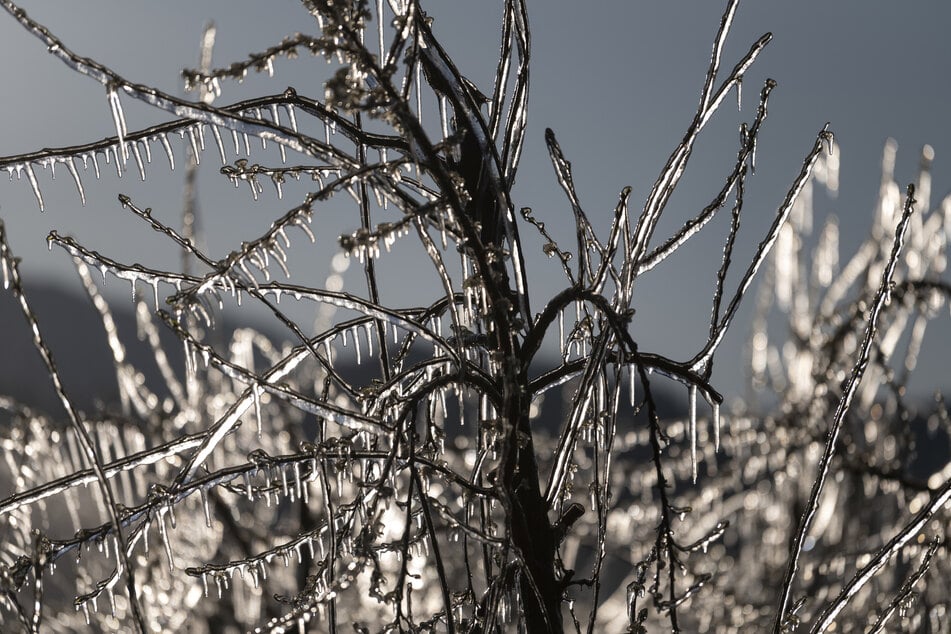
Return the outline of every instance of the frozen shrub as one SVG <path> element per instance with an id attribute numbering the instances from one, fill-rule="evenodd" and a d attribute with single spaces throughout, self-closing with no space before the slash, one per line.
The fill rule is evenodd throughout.
<path id="1" fill-rule="evenodd" d="M 539 216 L 510 197 L 526 132 L 530 39 L 524 0 L 505 0 L 495 82 L 479 88 L 464 78 L 435 36 L 432 19 L 412 0 L 301 2 L 317 27 L 220 69 L 210 65 L 213 30 L 205 32 L 201 68 L 183 72 L 191 101 L 136 83 L 77 53 L 7 0 L 4 9 L 66 65 L 103 86 L 117 133 L 104 141 L 0 159 L 0 166 L 29 182 L 42 209 L 40 167 L 69 172 L 80 198 L 104 159 L 123 172 L 148 170 L 153 148 L 174 163 L 173 143 L 189 147 L 188 187 L 202 152 L 221 155 L 221 174 L 259 198 L 269 180 L 282 200 L 290 183 L 307 185 L 307 193 L 275 215 L 269 229 L 218 255 L 199 245 L 193 205 L 172 219 L 121 193 L 122 207 L 182 249 L 180 272 L 124 263 L 54 231 L 48 241 L 71 256 L 107 332 L 121 398 L 117 406 L 81 412 L 63 384 L 0 224 L 3 284 L 19 305 L 66 414 L 36 412 L 11 397 L 0 398 L 5 489 L 0 505 L 0 617 L 27 630 L 107 629 L 235 631 L 488 632 L 794 630 L 797 626 L 948 631 L 949 420 L 943 400 L 917 413 L 903 391 L 930 319 L 947 305 L 951 289 L 944 277 L 950 202 L 931 208 L 926 157 L 919 181 L 903 194 L 891 178 L 889 146 L 880 204 L 869 238 L 841 268 L 835 221 L 825 223 L 815 254 L 806 252 L 814 186 L 835 186 L 837 154 L 828 128 L 804 145 L 804 162 L 735 287 L 727 283 L 755 149 L 775 81 L 766 81 L 720 192 L 680 230 L 663 239 L 654 233 L 703 129 L 770 39 L 763 36 L 727 71 L 720 57 L 738 3 L 730 2 L 717 32 L 697 111 L 638 212 L 622 189 L 608 233 L 596 234 L 574 188 L 571 164 L 550 129 L 545 136 L 554 172 L 570 204 L 577 241 L 559 246 Z M 644 350 L 629 334 L 637 285 L 719 214 L 732 220 L 715 278 L 708 337 L 687 362 Z M 760 269 L 766 272 L 751 347 L 751 399 L 727 412 L 711 379 L 715 354 Z M 276 69 L 284 57 L 322 56 L 335 67 L 318 98 L 291 89 L 228 105 L 215 105 L 231 80 Z M 439 285 L 428 305 L 409 307 L 382 301 L 377 269 L 396 240 L 417 245 Z M 162 382 L 150 383 L 126 355 L 126 343 L 90 270 L 131 283 L 139 337 L 150 344 Z M 329 271 L 290 274 L 294 253 L 325 237 L 316 211 L 340 193 L 352 203 L 351 227 L 339 237 Z M 530 294 L 521 232 L 541 234 L 544 253 L 564 270 L 564 288 L 550 298 Z M 264 306 L 292 340 L 222 324 L 248 304 Z M 134 99 L 170 115 L 170 121 L 136 131 L 123 110 Z M 678 382 L 689 412 L 682 420 L 665 418 L 657 385 Z M 365 288 L 343 290 L 341 276 L 354 260 L 363 269 Z M 167 351 L 159 330 L 174 332 L 182 348 Z M 254 137 L 278 152 L 258 152 Z M 317 307 L 306 321 L 298 305 Z"/>

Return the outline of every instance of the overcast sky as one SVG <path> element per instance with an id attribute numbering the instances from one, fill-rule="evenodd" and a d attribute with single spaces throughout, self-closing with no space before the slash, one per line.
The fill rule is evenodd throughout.
<path id="1" fill-rule="evenodd" d="M 845 258 L 868 230 L 877 196 L 882 148 L 888 136 L 899 142 L 897 174 L 903 184 L 914 178 L 922 145 L 934 146 L 935 201 L 951 189 L 951 68 L 947 42 L 951 5 L 943 1 L 888 2 L 808 0 L 742 2 L 723 59 L 728 68 L 767 30 L 775 37 L 745 79 L 742 113 L 730 103 L 704 134 L 681 191 L 672 202 L 657 235 L 667 235 L 712 198 L 736 155 L 738 123 L 753 119 L 760 87 L 768 76 L 778 81 L 758 151 L 756 176 L 749 181 L 746 219 L 736 259 L 746 261 L 759 241 L 820 128 L 829 121 L 842 151 L 840 196 L 819 201 L 820 212 L 839 215 Z M 569 208 L 558 188 L 542 141 L 545 127 L 552 127 L 575 171 L 575 182 L 587 212 L 604 232 L 621 188 L 631 184 L 636 208 L 691 120 L 724 2 L 654 0 L 528 1 L 534 58 L 527 144 L 515 193 L 515 205 L 533 207 L 537 216 L 569 241 Z M 134 81 L 181 94 L 180 68 L 195 66 L 202 25 L 211 18 L 218 24 L 215 65 L 226 64 L 277 43 L 284 35 L 316 28 L 297 2 L 291 0 L 182 2 L 24 1 L 20 4 L 79 54 L 95 58 Z M 160 156 L 143 184 L 108 171 L 100 183 L 86 179 L 87 205 L 82 208 L 68 175 L 38 173 L 48 210 L 40 215 L 27 181 L 0 182 L 0 212 L 28 279 L 60 281 L 79 289 L 64 253 L 46 251 L 45 237 L 52 227 L 122 261 L 162 265 L 176 262 L 175 252 L 118 208 L 115 196 L 122 191 L 171 220 L 180 208 L 182 172 L 169 173 Z M 0 156 L 101 139 L 115 132 L 101 85 L 71 72 L 4 13 L 0 28 Z M 704 341 L 711 283 L 722 247 L 723 231 L 715 229 L 649 275 L 637 289 L 635 335 L 643 349 L 683 360 Z M 485 2 L 428 3 L 436 32 L 467 76 L 488 92 L 498 40 L 498 9 Z M 265 208 L 252 206 L 245 191 L 233 192 L 217 173 L 217 158 L 210 152 L 201 183 L 201 207 L 210 245 L 218 257 L 267 228 L 275 210 L 295 204 L 266 193 Z M 321 62 L 306 58 L 277 66 L 273 80 L 252 79 L 241 86 L 225 83 L 221 104 L 294 86 L 301 94 L 320 98 L 325 68 Z M 916 389 L 923 392 L 945 383 L 951 328 L 946 310 L 933 330 L 921 361 L 924 380 Z M 736 324 L 715 369 L 714 383 L 728 393 L 739 388 L 742 344 L 748 337 L 747 317 Z M 538 254 L 531 267 L 536 309 L 561 283 L 557 267 Z M 163 116 L 129 103 L 125 111 L 130 129 L 162 121 Z M 397 251 L 387 268 L 405 281 L 408 262 Z M 334 247 L 332 237 L 317 240 L 324 256 Z M 404 290 L 421 302 L 426 290 L 413 287 Z"/>

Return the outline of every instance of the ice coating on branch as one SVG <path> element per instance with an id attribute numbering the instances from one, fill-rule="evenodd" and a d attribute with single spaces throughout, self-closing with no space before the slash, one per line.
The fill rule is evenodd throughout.
<path id="1" fill-rule="evenodd" d="M 562 296 L 536 295 L 529 311 L 516 224 L 510 221 L 503 244 L 481 252 L 448 196 L 470 194 L 439 182 L 441 168 L 469 157 L 460 145 L 439 145 L 447 134 L 468 128 L 484 160 L 481 183 L 495 189 L 506 216 L 527 116 L 529 35 L 523 2 L 503 0 L 500 54 L 491 98 L 460 104 L 477 94 L 438 45 L 441 24 L 412 3 L 377 0 L 375 17 L 342 19 L 331 12 L 342 3 L 305 3 L 317 16 L 321 37 L 298 35 L 232 66 L 192 73 L 191 86 L 217 92 L 219 78 L 269 72 L 296 47 L 353 65 L 363 97 L 381 99 L 357 119 L 289 89 L 216 109 L 207 95 L 193 104 L 115 77 L 109 69 L 56 48 L 54 55 L 116 90 L 113 112 L 117 138 L 3 164 L 11 174 L 65 162 L 84 201 L 85 195 L 73 158 L 115 160 L 118 173 L 129 173 L 129 155 L 143 179 L 152 141 L 160 142 L 174 168 L 168 134 L 199 155 L 209 125 L 223 163 L 228 157 L 220 137 L 230 129 L 235 155 L 223 176 L 247 183 L 266 218 L 242 243 L 206 248 L 166 210 L 138 210 L 128 197 L 122 203 L 188 255 L 184 274 L 119 262 L 55 233 L 50 239 L 107 277 L 124 278 L 137 296 L 152 286 L 153 303 L 134 297 L 142 334 L 160 359 L 156 319 L 183 343 L 159 366 L 165 384 L 146 391 L 137 369 L 116 371 L 128 409 L 95 433 L 106 477 L 119 496 L 126 547 L 109 532 L 77 535 L 71 546 L 54 542 L 51 553 L 83 552 L 83 573 L 123 551 L 131 555 L 150 610 L 158 610 L 153 575 L 169 581 L 167 603 L 196 620 L 216 603 L 194 604 L 213 582 L 241 627 L 323 629 L 335 615 L 368 614 L 422 629 L 527 628 L 527 607 L 547 570 L 577 569 L 575 580 L 555 574 L 553 595 L 581 622 L 588 610 L 586 578 L 596 585 L 602 561 L 626 561 L 631 574 L 616 585 L 629 591 L 601 594 L 588 629 L 691 629 L 714 602 L 726 628 L 768 629 L 745 609 L 750 586 L 761 590 L 763 566 L 743 564 L 732 544 L 759 544 L 764 517 L 772 528 L 794 525 L 791 475 L 754 450 L 767 445 L 787 451 L 785 465 L 806 465 L 821 433 L 802 440 L 803 447 L 779 444 L 797 431 L 782 416 L 765 422 L 737 407 L 723 455 L 708 461 L 700 487 L 675 486 L 698 472 L 698 459 L 711 455 L 696 409 L 697 390 L 711 407 L 713 447 L 720 452 L 718 373 L 712 358 L 752 279 L 775 243 L 785 257 L 804 258 L 771 228 L 744 273 L 726 275 L 730 249 L 726 247 L 709 328 L 692 359 L 675 362 L 656 350 L 633 311 L 635 281 L 680 249 L 723 208 L 737 225 L 762 115 L 747 125 L 733 171 L 711 202 L 664 242 L 651 235 L 707 120 L 745 72 L 768 38 L 760 39 L 730 72 L 721 72 L 719 59 L 736 3 L 725 12 L 696 116 L 647 199 L 640 219 L 629 217 L 624 189 L 608 233 L 600 236 L 580 212 L 574 219 L 578 241 Z M 51 424 L 7 407 L 0 396 L 0 413 L 19 437 L 0 435 L 3 454 L 25 485 L 0 505 L 5 521 L 67 501 L 74 526 L 82 526 L 76 492 L 95 479 L 73 434 L 62 441 Z M 849 364 L 840 359 L 821 368 L 815 352 L 779 355 L 764 326 L 755 333 L 764 380 L 795 381 Z M 398 238 L 421 247 L 435 276 L 401 280 L 429 294 L 421 306 L 386 287 L 390 261 L 385 255 Z M 296 253 L 310 248 L 286 230 L 297 225 L 312 243 L 338 205 L 352 212 L 337 244 L 322 235 L 319 248 L 334 251 L 330 272 L 294 268 L 294 285 L 284 281 Z M 908 270 L 927 281 L 944 249 L 922 239 L 951 226 L 939 213 L 910 228 Z M 833 279 L 833 307 L 861 294 L 852 285 L 882 268 L 872 250 L 839 276 L 833 257 L 816 257 L 817 277 Z M 919 288 L 898 277 L 886 313 L 940 309 L 945 298 L 940 288 Z M 242 306 L 262 306 L 282 335 L 229 335 L 220 328 Z M 128 133 L 119 97 L 143 100 L 183 119 Z M 805 220 L 794 199 L 808 200 L 812 153 L 776 215 L 776 226 Z M 797 388 L 781 395 L 809 429 L 823 429 L 829 393 L 804 404 Z M 843 329 L 843 348 L 855 343 L 848 324 L 799 319 L 794 346 L 808 347 L 831 330 Z M 687 387 L 688 417 L 672 421 L 658 391 L 669 379 Z M 532 505 L 529 474 L 546 487 L 541 504 L 529 515 L 532 543 L 517 543 L 516 514 Z M 168 555 L 142 553 L 149 530 L 158 530 L 185 574 L 157 571 Z M 548 521 L 558 557 L 529 575 L 534 544 Z M 856 401 L 866 438 L 885 437 L 882 412 L 869 416 L 868 387 Z M 553 164 L 573 208 L 581 206 L 567 159 L 553 142 Z M 827 599 L 848 582 L 812 566 L 808 575 Z M 95 630 L 99 594 L 111 602 L 115 573 L 81 606 Z M 55 455 L 65 471 L 33 473 L 23 447 L 38 455 Z M 420 112 L 422 131 L 435 134 L 435 160 L 406 132 Z M 147 442 L 119 443 L 125 418 L 138 429 L 162 430 Z M 726 533 L 723 514 L 743 513 L 727 558 L 717 540 Z M 901 327 L 883 323 L 880 350 L 895 353 Z M 928 494 L 899 486 L 905 507 L 928 509 Z M 238 543 L 249 517 L 273 527 Z M 549 421 L 541 410 L 544 395 L 569 414 Z M 270 156 L 250 156 L 250 136 L 272 143 Z M 291 182 L 316 193 L 290 209 Z M 345 253 L 363 264 L 361 275 L 343 279 Z M 917 354 L 921 320 L 912 318 L 908 359 Z M 567 253 L 546 235 L 545 253 L 568 263 Z M 774 572 L 786 551 L 770 546 L 764 560 Z M 557 335 L 559 360 L 539 354 Z M 788 304 L 819 300 L 794 288 Z M 774 482 L 783 486 L 748 492 L 750 482 Z M 11 282 L 13 257 L 3 257 L 5 283 Z M 819 540 L 809 552 L 824 560 L 829 551 Z M 939 492 L 947 475 L 930 476 L 928 486 Z M 146 486 L 153 481 L 165 488 L 147 500 Z M 729 593 L 738 567 L 746 584 Z M 834 311 L 844 320 L 868 306 Z M 278 200 L 261 195 L 270 178 Z M 828 537 L 845 528 L 834 515 Z M 902 387 L 901 367 L 887 381 Z M 266 622 L 261 605 L 280 614 Z M 171 297 L 160 307 L 159 284 Z M 585 155 L 571 152 L 580 172 Z M 122 626 L 124 596 L 115 605 Z M 740 280 L 735 293 L 722 280 Z"/>

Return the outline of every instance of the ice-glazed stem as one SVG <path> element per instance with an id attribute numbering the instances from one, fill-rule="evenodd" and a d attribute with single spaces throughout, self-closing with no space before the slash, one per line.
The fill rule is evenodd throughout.
<path id="1" fill-rule="evenodd" d="M 878 328 L 880 316 L 892 292 L 892 278 L 904 244 L 904 237 L 915 206 L 914 186 L 909 184 L 902 216 L 897 226 L 890 256 L 882 274 L 881 281 L 871 309 L 863 341 L 832 420 L 807 504 L 792 542 L 791 551 L 783 581 L 778 609 L 774 623 L 774 632 L 779 633 L 786 618 L 799 561 L 805 539 L 819 506 L 820 498 L 826 482 L 843 422 L 867 368 Z"/>
<path id="2" fill-rule="evenodd" d="M 138 632 L 146 633 L 145 621 L 140 607 L 133 569 L 129 558 L 126 553 L 121 524 L 115 499 L 102 463 L 95 446 L 63 384 L 51 353 L 41 333 L 35 314 L 27 301 L 18 268 L 18 261 L 12 254 L 7 243 L 5 228 L 0 219 L 0 257 L 5 263 L 5 269 L 8 273 L 14 296 L 17 300 L 21 311 L 33 334 L 33 344 L 40 355 L 57 395 L 67 414 L 71 425 L 79 441 L 85 458 L 94 471 L 105 506 L 117 538 L 121 546 L 119 554 L 122 566 L 126 574 L 126 587 L 128 592 L 133 619 Z"/>

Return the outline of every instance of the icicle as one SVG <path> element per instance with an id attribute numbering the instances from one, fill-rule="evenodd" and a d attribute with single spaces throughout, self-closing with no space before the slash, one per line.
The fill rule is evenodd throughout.
<path id="1" fill-rule="evenodd" d="M 169 568 L 170 571 L 175 569 L 170 542 L 168 536 L 164 518 L 167 510 L 159 510 L 158 517 L 159 530 L 165 551 Z"/>
<path id="2" fill-rule="evenodd" d="M 271 248 L 275 255 L 275 259 L 285 278 L 290 278 L 291 276 L 290 272 L 286 264 L 287 259 L 287 255 L 279 245 L 275 243 Z"/>
<path id="3" fill-rule="evenodd" d="M 211 127 L 214 138 L 219 151 L 219 154 L 223 165 L 227 165 L 227 159 L 226 154 L 220 132 L 218 126 L 212 125 Z"/>
<path id="4" fill-rule="evenodd" d="M 149 555 L 149 544 L 148 531 L 149 525 L 147 525 L 145 531 L 144 529 L 142 533 L 143 541 L 143 547 L 145 555 Z"/>
<path id="5" fill-rule="evenodd" d="M 634 407 L 635 405 L 636 393 L 636 366 L 633 364 L 628 364 L 629 388 L 629 397 L 631 406 Z"/>
<path id="6" fill-rule="evenodd" d="M 175 512 L 175 508 L 170 501 L 166 501 L 166 511 L 168 515 L 170 520 L 170 524 L 173 529 L 177 528 L 177 522 Z"/>
<path id="7" fill-rule="evenodd" d="M 377 14 L 377 25 L 379 45 L 379 64 L 381 68 L 385 67 L 386 59 L 386 55 L 384 33 L 383 6 L 383 0 L 377 0 L 376 4 Z"/>
<path id="8" fill-rule="evenodd" d="M 252 387 L 252 394 L 255 412 L 257 435 L 260 440 L 262 433 L 262 423 L 259 384 L 255 383 Z"/>
<path id="9" fill-rule="evenodd" d="M 115 89 L 115 86 L 111 85 L 107 87 L 107 100 L 109 103 L 114 123 L 117 133 L 118 143 L 122 151 L 122 161 L 128 160 L 128 149 L 125 144 L 125 138 L 127 134 L 127 129 L 125 120 L 118 94 Z"/>
<path id="10" fill-rule="evenodd" d="M 558 319 L 559 321 L 559 343 L 560 353 L 563 359 L 565 356 L 565 343 L 564 320 L 564 310 L 560 310 Z"/>
<path id="11" fill-rule="evenodd" d="M 206 490 L 203 487 L 199 489 L 201 501 L 205 519 L 206 527 L 211 528 L 211 519 L 208 498 Z"/>
<path id="12" fill-rule="evenodd" d="M 251 285 L 256 289 L 258 288 L 258 282 L 247 266 L 247 261 L 243 258 L 238 264 L 239 269 L 243 272 L 246 278 Z"/>
<path id="13" fill-rule="evenodd" d="M 194 384 L 197 379 L 197 360 L 195 354 L 194 346 L 189 342 L 185 342 L 185 349 L 186 379 L 189 384 Z"/>
<path id="14" fill-rule="evenodd" d="M 295 110 L 293 104 L 283 104 L 288 117 L 289 121 L 290 128 L 296 133 L 298 132 L 298 127 Z M 287 95 L 290 97 L 295 95 Z"/>
<path id="15" fill-rule="evenodd" d="M 282 467 L 277 467 L 280 472 L 282 485 L 282 492 L 285 497 L 290 497 L 290 491 L 288 483 L 286 474 L 286 470 Z M 293 499 L 290 500 L 293 501 Z"/>
<path id="16" fill-rule="evenodd" d="M 36 177 L 30 164 L 26 162 L 25 166 L 25 170 L 36 198 L 41 212 L 45 210 L 44 203 Z"/>
<path id="17" fill-rule="evenodd" d="M 140 178 L 143 182 L 146 180 L 146 176 L 145 169 L 137 142 L 132 142 L 132 152 L 136 162 L 138 170 L 139 170 Z"/>
<path id="18" fill-rule="evenodd" d="M 450 133 L 449 126 L 448 108 L 447 99 L 444 95 L 440 95 L 439 100 L 439 105 L 440 115 L 442 134 L 444 139 L 449 137 Z"/>
<path id="19" fill-rule="evenodd" d="M 361 365 L 362 360 L 361 353 L 361 347 L 359 339 L 358 332 L 356 327 L 354 327 L 353 334 L 353 339 L 356 357 L 357 365 Z"/>
<path id="20" fill-rule="evenodd" d="M 85 206 L 85 196 L 83 187 L 78 172 L 74 163 L 74 157 L 70 157 L 64 161 L 75 183 L 80 196 L 82 205 Z"/>
<path id="21" fill-rule="evenodd" d="M 752 146 L 750 154 L 750 165 L 751 173 L 755 175 L 756 163 L 756 153 L 758 142 L 758 136 L 755 136 L 752 140 Z"/>
<path id="22" fill-rule="evenodd" d="M 303 499 L 303 487 L 301 479 L 300 466 L 299 462 L 294 461 L 293 466 L 293 472 L 294 476 L 293 481 L 295 491 L 298 499 Z"/>
<path id="23" fill-rule="evenodd" d="M 192 150 L 192 155 L 196 165 L 200 164 L 200 152 L 197 138 L 195 132 L 194 127 L 190 127 L 187 131 L 191 148 Z"/>
<path id="24" fill-rule="evenodd" d="M 697 412 L 697 388 L 694 384 L 689 387 L 689 429 L 691 448 L 691 459 L 692 477 L 693 483 L 696 483 L 698 474 L 697 459 L 697 422 L 696 418 Z"/>
<path id="25" fill-rule="evenodd" d="M 317 235 L 316 237 L 308 224 L 307 225 L 307 220 L 299 217 L 297 220 L 296 224 L 299 229 L 304 232 L 304 234 L 312 245 L 317 243 Z"/>
<path id="26" fill-rule="evenodd" d="M 266 121 L 260 108 L 254 108 L 249 114 L 260 121 Z M 267 150 L 267 139 L 263 136 L 258 137 L 260 138 L 262 150 Z"/>
<path id="27" fill-rule="evenodd" d="M 714 402 L 712 406 L 712 414 L 714 427 L 715 449 L 718 453 L 720 446 L 720 407 L 719 403 Z"/>
<path id="28" fill-rule="evenodd" d="M 282 239 L 286 248 L 290 248 L 290 242 L 285 230 L 285 226 L 279 226 L 275 232 L 275 237 Z M 286 255 L 284 255 L 284 259 L 286 260 Z"/>
<path id="29" fill-rule="evenodd" d="M 109 602 L 110 608 L 110 615 L 114 618 L 116 614 L 114 593 L 111 585 L 106 588 L 106 595 Z"/>
<path id="30" fill-rule="evenodd" d="M 448 418 L 448 414 L 446 394 L 446 390 L 443 389 L 438 391 L 439 404 L 441 408 L 442 418 Z"/>
<path id="31" fill-rule="evenodd" d="M 373 343 L 373 325 L 370 321 L 364 324 L 364 331 L 368 350 L 367 354 L 372 356 L 374 352 Z"/>
<path id="32" fill-rule="evenodd" d="M 415 84 L 417 108 L 417 121 L 423 121 L 422 102 L 422 88 L 421 65 L 418 59 L 414 65 Z"/>
<path id="33" fill-rule="evenodd" d="M 166 154 L 169 164 L 171 170 L 174 170 L 175 166 L 174 157 L 174 153 L 172 149 L 169 141 L 166 134 L 160 134 L 156 138 L 162 146 Z M 98 169 L 97 171 L 97 178 L 98 176 Z"/>
<path id="34" fill-rule="evenodd" d="M 88 155 L 91 159 L 93 163 L 95 174 L 98 181 L 100 178 L 100 169 L 98 161 L 98 155 L 95 151 L 90 155 Z M 84 164 L 85 162 L 85 156 L 84 158 Z"/>
<path id="35" fill-rule="evenodd" d="M 248 471 L 244 471 L 243 475 L 247 497 L 249 501 L 253 501 L 253 490 L 250 473 Z"/>
<path id="36" fill-rule="evenodd" d="M 739 75 L 736 82 L 737 94 L 737 103 L 738 111 L 742 111 L 742 90 L 743 76 Z"/>
<path id="37" fill-rule="evenodd" d="M 386 148 L 380 148 L 379 150 L 380 162 L 383 166 L 387 163 L 388 159 L 388 154 Z M 388 209 L 388 196 L 383 196 L 381 205 L 384 210 Z M 394 175 L 398 174 L 398 170 L 393 170 Z"/>
<path id="38" fill-rule="evenodd" d="M 253 200 L 257 201 L 258 197 L 258 193 L 263 191 L 263 187 L 260 186 L 254 175 L 253 175 L 246 179 L 246 180 L 251 190 Z"/>
<path id="39" fill-rule="evenodd" d="M 120 160 L 119 150 L 114 147 L 111 149 L 115 158 L 115 165 L 117 173 L 117 177 L 121 178 L 123 173 L 122 169 L 124 162 L 123 160 Z M 123 154 L 127 154 L 129 149 L 123 144 L 122 149 Z M 109 151 L 108 149 L 106 152 L 107 163 L 108 161 Z"/>

